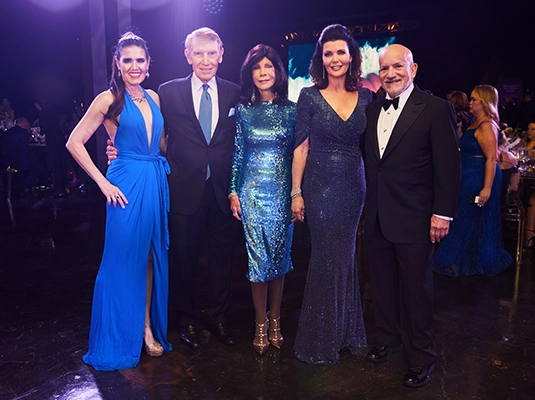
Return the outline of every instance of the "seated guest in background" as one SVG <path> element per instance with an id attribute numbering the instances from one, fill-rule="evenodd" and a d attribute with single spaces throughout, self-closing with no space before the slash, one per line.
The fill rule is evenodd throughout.
<path id="1" fill-rule="evenodd" d="M 473 122 L 474 118 L 469 109 L 469 103 L 467 95 L 461 91 L 452 91 L 447 95 L 446 99 L 451 102 L 455 109 L 457 120 L 461 122 L 461 132 L 465 132 L 468 128 Z"/>
<path id="2" fill-rule="evenodd" d="M 6 121 L 13 122 L 15 118 L 15 114 L 13 109 L 8 99 L 6 98 L 5 97 L 0 105 L 0 121 Z"/>
<path id="3" fill-rule="evenodd" d="M 249 51 L 241 69 L 241 97 L 236 109 L 236 135 L 229 197 L 231 210 L 235 218 L 243 222 L 249 267 L 246 277 L 250 281 L 255 312 L 256 327 L 253 345 L 256 352 L 261 355 L 268 349 L 270 343 L 279 349 L 284 339 L 280 331 L 280 312 L 285 274 L 294 269 L 290 257 L 293 232 L 291 208 L 291 163 L 293 147 L 296 106 L 287 99 L 288 81 L 281 59 L 272 47 L 260 44 Z M 269 289 L 269 313 L 266 312 Z"/>
<path id="4" fill-rule="evenodd" d="M 31 182 L 32 160 L 29 147 L 29 135 L 30 123 L 25 117 L 20 117 L 15 120 L 15 126 L 6 131 L 2 137 L 2 142 L 4 153 L 4 157 L 7 167 L 11 169 L 13 176 L 13 181 L 12 185 L 13 190 L 21 194 L 27 191 L 31 188 Z"/>
<path id="5" fill-rule="evenodd" d="M 531 121 L 535 120 L 535 90 L 531 89 L 527 89 L 524 94 L 523 101 L 520 107 L 520 128 L 525 129 Z"/>
<path id="6" fill-rule="evenodd" d="M 516 197 L 518 190 L 520 177 L 519 175 L 517 166 L 518 162 L 514 155 L 509 151 L 506 145 L 508 141 L 503 130 L 498 133 L 498 161 L 502 174 L 502 180 L 500 200 L 500 204 L 504 205 L 512 200 Z"/>
<path id="7" fill-rule="evenodd" d="M 41 134 L 46 136 L 47 169 L 49 171 L 54 189 L 54 194 L 61 197 L 66 195 L 67 177 L 67 164 L 68 154 L 65 149 L 66 139 L 61 129 L 59 115 L 54 108 L 50 101 L 42 99 L 36 103 L 36 107 L 39 111 L 39 124 Z"/>
<path id="8" fill-rule="evenodd" d="M 535 191 L 529 186 L 530 193 L 527 207 L 526 208 L 525 235 L 526 247 L 532 248 L 535 244 Z M 532 164 L 535 163 L 535 120 L 533 120 L 528 122 L 527 129 L 527 134 L 528 142 L 526 147 Z"/>
<path id="9" fill-rule="evenodd" d="M 527 143 L 526 147 L 527 147 L 528 154 L 531 160 L 531 163 L 535 163 L 535 120 L 533 120 L 528 123 L 526 132 L 527 136 Z"/>
<path id="10" fill-rule="evenodd" d="M 500 199 L 502 175 L 497 163 L 499 123 L 498 108 L 498 91 L 490 85 L 480 85 L 475 87 L 471 94 L 470 109 L 476 119 L 463 134 L 459 141 L 461 152 L 462 169 L 458 216 L 452 221 L 449 233 L 443 240 L 433 257 L 434 271 L 446 275 L 454 276 L 463 275 L 495 275 L 507 268 L 512 261 L 510 254 L 504 250 L 501 230 L 500 207 Z"/>

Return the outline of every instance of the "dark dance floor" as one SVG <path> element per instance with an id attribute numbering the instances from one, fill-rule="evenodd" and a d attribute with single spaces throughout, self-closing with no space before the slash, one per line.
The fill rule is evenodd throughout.
<path id="1" fill-rule="evenodd" d="M 373 365 L 361 358 L 344 352 L 338 365 L 325 367 L 309 366 L 295 359 L 291 352 L 296 330 L 306 274 L 309 245 L 306 228 L 301 226 L 296 229 L 293 251 L 295 270 L 287 276 L 282 314 L 282 331 L 286 340 L 280 351 L 272 348 L 262 357 L 256 355 L 251 344 L 254 332 L 254 317 L 249 285 L 244 276 L 246 261 L 242 241 L 237 241 L 233 282 L 233 298 L 230 325 L 235 331 L 238 343 L 235 347 L 224 346 L 210 336 L 203 323 L 199 324 L 202 342 L 200 350 L 191 350 L 180 342 L 173 318 L 168 336 L 175 349 L 160 358 L 150 358 L 143 352 L 138 367 L 118 372 L 98 372 L 81 362 L 87 347 L 92 292 L 103 245 L 104 216 L 103 197 L 73 193 L 69 198 L 51 199 L 42 194 L 31 199 L 13 200 L 11 212 L 4 199 L 0 206 L 0 399 L 262 399 L 533 399 L 535 389 L 535 302 L 534 263 L 529 252 L 521 268 L 511 267 L 499 276 L 450 278 L 435 275 L 435 329 L 438 352 L 437 368 L 429 385 L 419 389 L 407 389 L 401 382 L 407 364 L 400 353 L 385 364 Z M 362 245 L 359 252 L 359 266 L 366 323 L 370 340 L 375 334 L 365 250 Z M 514 227 L 505 226 L 507 248 L 514 248 Z M 201 261 L 196 286 L 202 290 L 205 278 Z M 202 309 L 205 297 L 203 291 L 198 290 L 198 302 Z"/>

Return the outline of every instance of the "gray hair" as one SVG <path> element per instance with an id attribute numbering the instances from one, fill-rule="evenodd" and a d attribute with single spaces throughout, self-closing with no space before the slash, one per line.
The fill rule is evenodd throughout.
<path id="1" fill-rule="evenodd" d="M 206 27 L 202 27 L 188 34 L 185 40 L 185 48 L 190 50 L 191 41 L 194 37 L 203 40 L 209 40 L 218 42 L 220 51 L 223 47 L 223 43 L 218 35 L 215 31 L 210 28 Z"/>

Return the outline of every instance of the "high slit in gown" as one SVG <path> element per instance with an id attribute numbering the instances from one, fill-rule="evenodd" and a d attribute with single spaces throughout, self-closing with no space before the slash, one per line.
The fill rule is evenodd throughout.
<path id="1" fill-rule="evenodd" d="M 171 351 L 171 346 L 167 340 L 168 264 L 167 252 L 169 243 L 167 220 L 169 205 L 169 193 L 166 175 L 170 171 L 167 161 L 160 153 L 160 141 L 163 129 L 163 118 L 158 107 L 146 91 L 145 96 L 152 111 L 152 139 L 149 145 L 145 122 L 140 110 L 129 97 L 125 95 L 125 104 L 120 116 L 120 124 L 115 135 L 115 144 L 119 157 L 111 163 L 106 175 L 107 179 L 121 190 L 129 202 L 124 208 L 107 205 L 105 244 L 100 268 L 96 279 L 93 297 L 91 323 L 88 352 L 83 356 L 83 361 L 98 370 L 119 370 L 135 367 L 139 361 L 143 342 L 146 306 L 147 278 L 149 250 L 152 250 L 154 273 L 150 314 L 152 331 L 155 339 L 161 343 L 165 351 Z"/>

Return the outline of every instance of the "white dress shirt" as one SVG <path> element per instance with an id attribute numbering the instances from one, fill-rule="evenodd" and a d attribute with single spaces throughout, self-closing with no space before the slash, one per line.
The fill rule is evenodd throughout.
<path id="1" fill-rule="evenodd" d="M 211 133 L 210 137 L 212 137 L 219 118 L 218 95 L 217 84 L 215 76 L 211 80 L 206 83 L 209 85 L 208 91 L 211 97 L 212 103 L 212 121 Z M 193 72 L 191 80 L 192 91 L 193 101 L 195 112 L 197 119 L 199 118 L 200 105 L 201 97 L 203 93 L 203 83 Z"/>
<path id="2" fill-rule="evenodd" d="M 380 157 L 382 158 L 393 130 L 400 115 L 408 99 L 414 88 L 413 83 L 403 92 L 399 96 L 399 104 L 396 110 L 392 105 L 386 110 L 381 106 L 380 112 L 377 125 L 377 129 L 379 152 Z M 391 99 L 387 93 L 386 98 Z"/>

